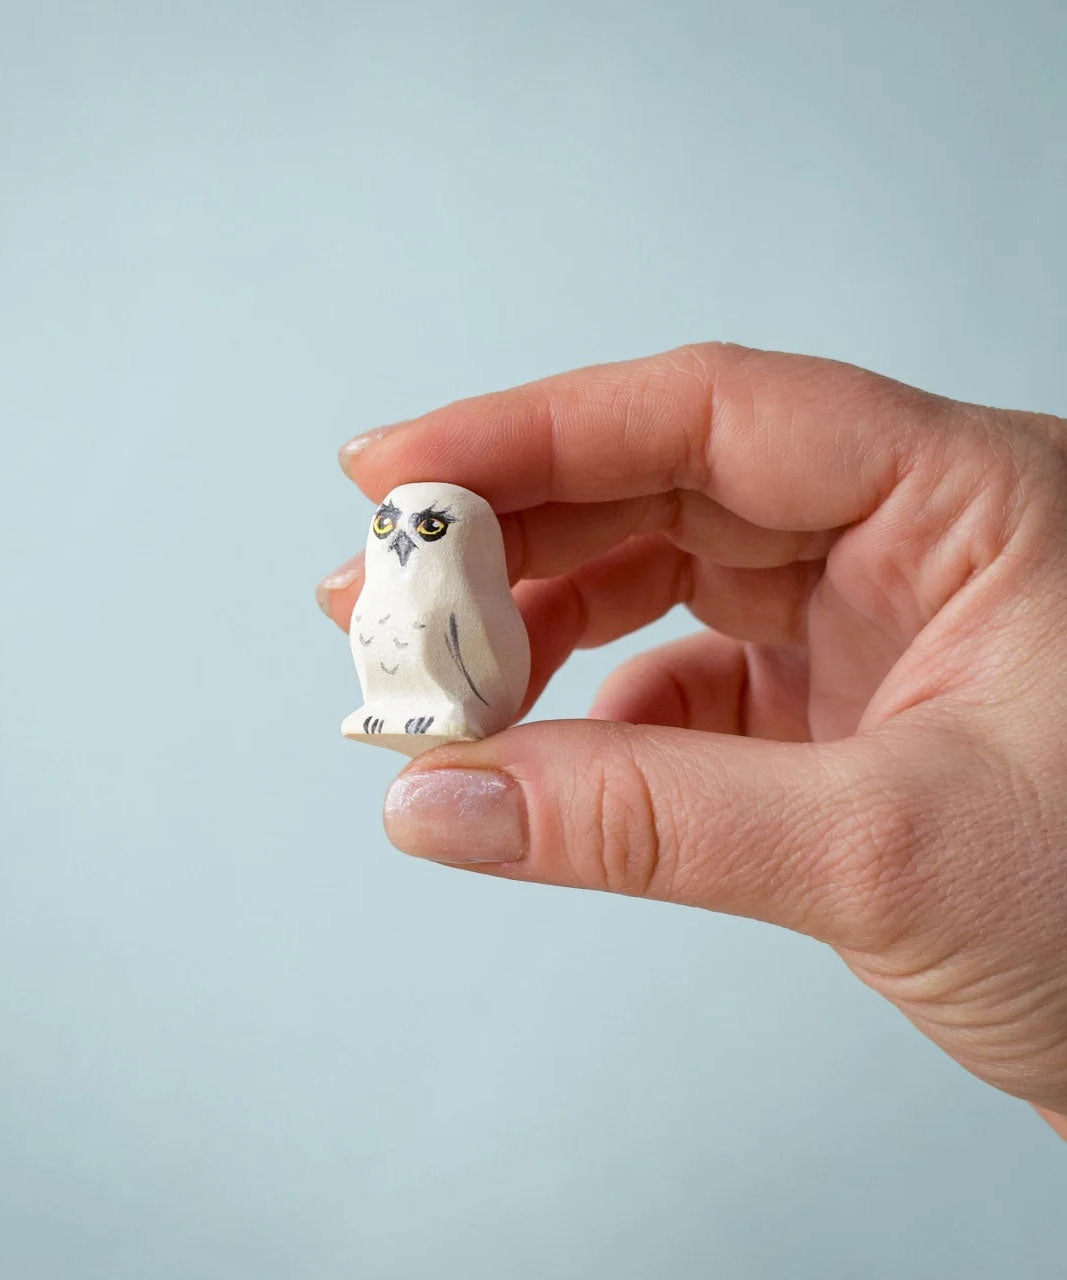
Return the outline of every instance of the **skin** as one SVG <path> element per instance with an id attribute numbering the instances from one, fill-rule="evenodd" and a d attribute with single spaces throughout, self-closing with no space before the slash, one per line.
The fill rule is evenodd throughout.
<path id="1" fill-rule="evenodd" d="M 1067 1138 L 1067 422 L 1050 416 L 955 403 L 838 362 L 710 344 L 571 373 L 453 405 L 353 441 L 341 451 L 346 472 L 376 502 L 394 485 L 430 477 L 473 488 L 500 513 L 512 580 L 531 638 L 533 670 L 524 714 L 573 648 L 601 645 L 685 603 L 705 629 L 625 663 L 600 689 L 589 719 L 521 725 L 480 743 L 444 747 L 416 759 L 402 778 L 445 770 L 483 771 L 494 788 L 520 792 L 524 828 L 508 858 L 471 867 L 486 874 L 639 895 L 764 919 L 830 944 L 854 972 L 971 1073 L 1035 1106 Z M 363 581 L 359 556 L 320 585 L 320 604 L 344 628 Z M 421 839 L 395 814 L 388 830 L 408 852 L 455 861 Z"/>

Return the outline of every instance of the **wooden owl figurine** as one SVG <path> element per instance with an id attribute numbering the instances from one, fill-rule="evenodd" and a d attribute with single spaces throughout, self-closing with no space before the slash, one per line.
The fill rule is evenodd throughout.
<path id="1" fill-rule="evenodd" d="M 365 703 L 341 725 L 344 736 L 414 756 L 443 742 L 483 738 L 508 726 L 518 712 L 529 681 L 530 659 L 528 636 L 508 583 L 502 535 L 492 507 L 481 497 L 456 485 L 426 482 L 403 485 L 393 490 L 374 514 L 367 542 L 364 587 L 355 605 L 350 627 L 350 644 Z"/>

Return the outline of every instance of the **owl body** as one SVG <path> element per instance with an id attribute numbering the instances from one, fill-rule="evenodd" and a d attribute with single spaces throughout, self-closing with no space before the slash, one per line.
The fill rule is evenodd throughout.
<path id="1" fill-rule="evenodd" d="M 367 545 L 365 585 L 355 605 L 350 628 L 350 645 L 365 704 L 346 718 L 341 730 L 345 736 L 415 755 L 444 741 L 481 738 L 510 725 L 521 704 L 529 679 L 529 645 L 524 625 L 510 591 L 499 524 L 487 502 L 467 490 L 448 484 L 421 483 L 401 486 L 391 492 L 375 513 Z"/>

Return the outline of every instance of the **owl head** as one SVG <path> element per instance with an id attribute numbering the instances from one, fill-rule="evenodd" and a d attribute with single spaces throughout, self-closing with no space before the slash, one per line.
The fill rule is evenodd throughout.
<path id="1" fill-rule="evenodd" d="M 398 486 L 383 500 L 372 517 L 366 552 L 366 581 L 396 579 L 410 585 L 439 582 L 444 574 L 455 573 L 496 585 L 502 576 L 506 587 L 503 544 L 497 519 L 490 505 L 480 496 L 464 488 L 446 483 L 420 482 Z"/>

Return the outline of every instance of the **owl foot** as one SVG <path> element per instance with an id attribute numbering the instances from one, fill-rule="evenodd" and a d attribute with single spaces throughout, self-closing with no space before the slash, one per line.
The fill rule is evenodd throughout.
<path id="1" fill-rule="evenodd" d="M 386 722 L 385 718 L 372 709 L 368 712 L 368 707 L 363 707 L 346 717 L 342 725 L 341 731 L 344 736 L 351 737 L 366 737 L 386 732 Z"/>
<path id="2" fill-rule="evenodd" d="M 467 727 L 466 718 L 458 707 L 441 706 L 433 713 L 425 713 L 402 719 L 403 711 L 396 707 L 385 707 L 386 713 L 368 703 L 347 716 L 341 727 L 342 734 L 348 739 L 390 749 L 412 757 L 445 743 L 457 741 L 470 741 L 482 735 Z"/>

